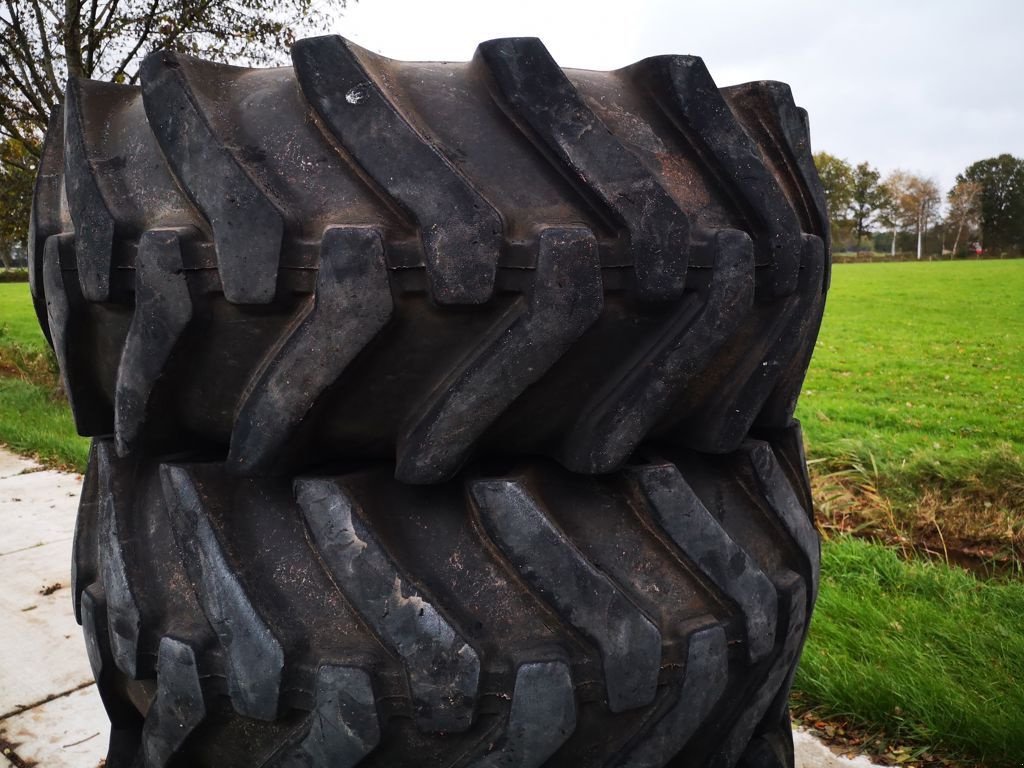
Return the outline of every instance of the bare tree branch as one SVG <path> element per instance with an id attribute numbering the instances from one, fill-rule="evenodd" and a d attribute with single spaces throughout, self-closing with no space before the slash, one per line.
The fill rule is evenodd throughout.
<path id="1" fill-rule="evenodd" d="M 49 40 L 49 33 L 46 27 L 43 14 L 40 5 L 39 0 L 31 0 L 33 7 L 35 17 L 43 52 L 42 62 L 54 94 L 60 93 L 62 89 L 57 79 L 53 66 L 53 55 Z"/>
<path id="2" fill-rule="evenodd" d="M 113 73 L 110 79 L 116 82 L 123 76 L 127 67 L 135 58 L 138 52 L 151 35 L 153 23 L 156 17 L 156 10 L 160 0 L 154 0 L 151 4 L 149 12 L 146 17 L 143 29 L 139 36 L 136 43 L 129 52 L 122 60 Z"/>
<path id="3" fill-rule="evenodd" d="M 32 49 L 12 0 L 6 0 L 6 4 L 11 17 L 11 24 L 24 57 L 24 61 L 18 62 L 26 67 L 32 85 L 43 99 L 49 108 L 56 101 L 56 93 L 51 93 L 48 84 L 35 67 L 35 53 Z"/>

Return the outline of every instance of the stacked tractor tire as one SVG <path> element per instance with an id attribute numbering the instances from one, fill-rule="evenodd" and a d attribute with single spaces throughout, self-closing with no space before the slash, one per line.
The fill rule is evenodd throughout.
<path id="1" fill-rule="evenodd" d="M 535 38 L 484 42 L 469 63 L 403 63 L 382 58 L 337 36 L 297 42 L 290 67 L 246 70 L 161 52 L 144 59 L 137 87 L 73 80 L 49 130 L 35 193 L 30 249 L 34 306 L 58 359 L 79 431 L 93 440 L 74 544 L 73 602 L 112 728 L 107 767 L 399 767 L 793 766 L 787 697 L 816 596 L 820 555 L 795 404 L 816 337 L 829 278 L 829 221 L 809 145 L 807 120 L 785 85 L 768 81 L 718 89 L 698 57 L 658 56 L 610 73 L 562 69 Z"/>

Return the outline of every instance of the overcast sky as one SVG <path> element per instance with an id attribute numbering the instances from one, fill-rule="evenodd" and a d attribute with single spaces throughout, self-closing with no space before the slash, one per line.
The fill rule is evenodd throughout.
<path id="1" fill-rule="evenodd" d="M 855 162 L 868 161 L 885 173 L 897 167 L 931 176 L 946 190 L 970 162 L 1006 152 L 1024 157 L 1024 3 L 1017 0 L 802 2 L 795 0 L 742 0 L 735 2 L 672 0 L 514 0 L 494 3 L 483 0 L 359 0 L 340 14 L 335 31 L 363 46 L 389 57 L 410 60 L 467 60 L 479 41 L 506 36 L 539 36 L 562 66 L 602 69 L 615 68 L 654 54 L 677 53 L 701 55 L 719 86 L 769 78 L 791 84 L 797 103 L 810 112 L 813 146 Z"/>

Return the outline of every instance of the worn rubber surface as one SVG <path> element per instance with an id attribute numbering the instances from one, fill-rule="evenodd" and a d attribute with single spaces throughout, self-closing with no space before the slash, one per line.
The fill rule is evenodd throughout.
<path id="1" fill-rule="evenodd" d="M 310 472 L 290 478 L 238 478 L 224 462 L 119 459 L 112 439 L 95 440 L 82 501 L 73 589 L 100 689 L 114 725 L 108 767 L 123 766 L 663 766 L 787 765 L 786 757 L 764 762 L 790 742 L 784 702 L 818 587 L 819 549 L 806 495 L 797 426 L 767 440 L 748 439 L 728 455 L 642 449 L 621 471 L 597 478 L 571 473 L 549 460 L 474 465 L 458 479 L 426 489 L 395 482 L 392 465 L 374 463 L 339 473 Z"/>
<path id="2" fill-rule="evenodd" d="M 384 59 L 336 36 L 299 41 L 290 68 L 254 70 L 215 65 L 166 52 L 145 59 L 139 88 L 73 80 L 44 149 L 31 224 L 32 288 L 40 318 L 58 355 L 80 432 L 114 437 L 120 457 L 200 448 L 226 456 L 229 470 L 242 476 L 293 475 L 312 462 L 375 459 L 393 463 L 398 480 L 417 484 L 445 481 L 476 455 L 544 455 L 581 474 L 615 471 L 645 439 L 724 455 L 736 450 L 752 429 L 788 427 L 817 330 L 828 280 L 828 221 L 821 187 L 812 166 L 806 116 L 783 83 L 763 82 L 719 89 L 698 57 L 660 56 L 611 73 L 561 69 L 536 39 L 491 40 L 467 63 L 404 63 Z"/>

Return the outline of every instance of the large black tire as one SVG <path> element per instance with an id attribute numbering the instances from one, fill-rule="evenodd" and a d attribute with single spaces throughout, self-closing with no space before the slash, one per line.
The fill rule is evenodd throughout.
<path id="1" fill-rule="evenodd" d="M 113 725 L 107 766 L 523 766 L 793 766 L 786 699 L 818 586 L 818 547 L 795 404 L 821 319 L 829 275 L 828 216 L 811 160 L 806 120 L 784 85 L 764 82 L 718 90 L 698 58 L 661 56 L 615 72 L 562 71 L 535 39 L 491 41 L 467 64 L 407 64 L 382 59 L 338 37 L 298 42 L 292 68 L 244 71 L 161 52 L 145 60 L 139 88 L 73 81 L 45 146 L 32 218 L 32 289 L 41 321 L 55 349 L 80 432 L 95 437 L 76 535 L 74 593 L 95 674 Z"/>
<path id="2" fill-rule="evenodd" d="M 248 71 L 161 52 L 144 61 L 140 88 L 74 80 L 45 147 L 33 213 L 31 276 L 39 313 L 62 364 L 78 428 L 85 436 L 115 435 L 118 454 L 226 447 L 228 464 L 240 475 L 291 474 L 314 461 L 375 458 L 395 462 L 397 479 L 417 484 L 447 480 L 476 454 L 545 455 L 580 473 L 613 472 L 647 438 L 714 453 L 735 451 L 752 427 L 787 427 L 820 321 L 828 274 L 827 214 L 810 153 L 806 119 L 783 84 L 763 82 L 718 90 L 699 58 L 657 57 L 614 72 L 562 71 L 536 39 L 485 42 L 469 64 L 406 64 L 380 58 L 335 36 L 296 43 L 293 68 Z"/>
<path id="3" fill-rule="evenodd" d="M 189 766 L 684 766 L 789 765 L 792 758 L 765 748 L 789 740 L 786 695 L 818 587 L 818 538 L 803 498 L 807 489 L 796 427 L 771 441 L 747 440 L 734 452 L 720 457 L 691 451 L 642 452 L 620 472 L 598 478 L 573 474 L 546 460 L 478 467 L 458 480 L 426 489 L 397 483 L 391 465 L 371 465 L 339 474 L 257 479 L 236 478 L 222 463 L 119 459 L 110 440 L 95 441 L 79 523 L 73 584 L 94 670 L 115 728 L 107 766 Z"/>

